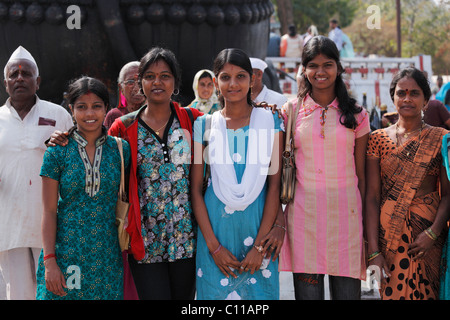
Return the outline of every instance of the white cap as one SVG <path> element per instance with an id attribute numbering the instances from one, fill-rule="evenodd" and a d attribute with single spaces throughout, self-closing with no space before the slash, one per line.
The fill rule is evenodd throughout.
<path id="1" fill-rule="evenodd" d="M 28 50 L 21 46 L 19 46 L 12 54 L 10 58 L 6 64 L 4 70 L 4 75 L 6 80 L 6 75 L 7 67 L 9 63 L 15 60 L 26 60 L 30 61 L 34 65 L 36 69 L 37 75 L 39 75 L 39 70 L 37 64 L 35 60 Z"/>
<path id="2" fill-rule="evenodd" d="M 258 69 L 264 71 L 267 67 L 268 66 L 266 62 L 260 59 L 251 57 L 253 58 L 250 58 L 251 64 L 253 69 Z"/>

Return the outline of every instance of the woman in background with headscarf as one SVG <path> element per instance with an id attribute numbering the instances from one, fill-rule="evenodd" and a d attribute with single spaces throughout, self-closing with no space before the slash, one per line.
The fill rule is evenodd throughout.
<path id="1" fill-rule="evenodd" d="M 195 96 L 195 98 L 188 107 L 199 109 L 198 110 L 206 114 L 211 114 L 221 109 L 218 99 L 214 89 L 214 73 L 207 69 L 203 69 L 198 71 L 194 77 L 193 85 L 193 89 Z"/>

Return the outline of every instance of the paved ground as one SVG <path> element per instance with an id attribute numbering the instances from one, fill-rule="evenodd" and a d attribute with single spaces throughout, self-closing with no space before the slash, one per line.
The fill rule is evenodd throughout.
<path id="1" fill-rule="evenodd" d="M 1 273 L 0 271 L 0 300 L 6 300 L 6 296 L 5 285 L 2 274 Z"/>

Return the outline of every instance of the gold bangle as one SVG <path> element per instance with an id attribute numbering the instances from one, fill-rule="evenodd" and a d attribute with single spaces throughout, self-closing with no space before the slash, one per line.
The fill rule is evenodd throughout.
<path id="1" fill-rule="evenodd" d="M 376 252 L 375 252 L 370 255 L 369 254 L 368 261 L 369 262 L 377 257 L 382 253 L 378 251 Z"/>
<path id="2" fill-rule="evenodd" d="M 431 227 L 425 230 L 424 231 L 427 236 L 432 240 L 435 241 L 438 239 L 437 235 L 435 234 L 431 228 Z"/>

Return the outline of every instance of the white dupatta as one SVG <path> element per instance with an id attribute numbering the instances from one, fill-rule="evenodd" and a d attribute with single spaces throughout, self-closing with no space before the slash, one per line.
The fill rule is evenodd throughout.
<path id="1" fill-rule="evenodd" d="M 207 152 L 210 160 L 211 175 L 211 179 L 214 192 L 219 199 L 225 204 L 225 211 L 230 214 L 236 211 L 244 211 L 250 204 L 254 202 L 261 192 L 267 179 L 275 135 L 273 113 L 262 108 L 254 108 L 251 114 L 248 135 L 248 144 L 245 170 L 240 184 L 238 182 L 229 150 L 229 145 L 225 119 L 220 112 L 215 112 L 212 116 L 211 125 L 210 140 Z"/>

